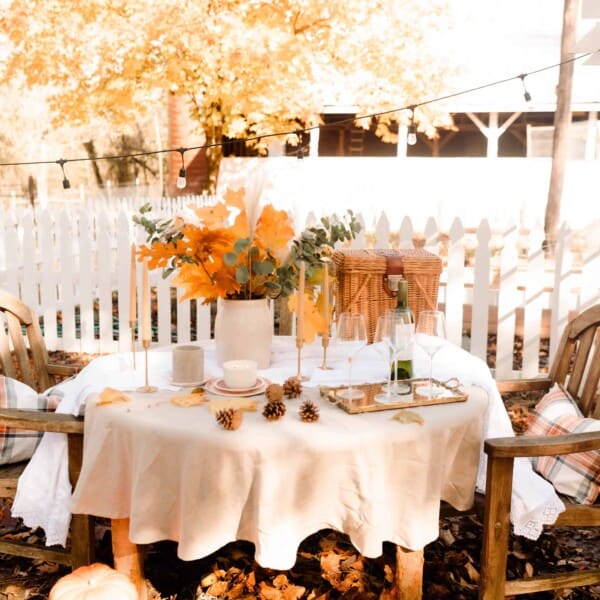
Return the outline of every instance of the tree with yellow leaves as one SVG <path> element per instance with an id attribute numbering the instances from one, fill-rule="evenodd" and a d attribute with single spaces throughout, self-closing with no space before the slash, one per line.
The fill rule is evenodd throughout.
<path id="1" fill-rule="evenodd" d="M 98 117 L 108 118 L 118 128 L 164 100 L 164 90 L 185 99 L 207 147 L 210 191 L 215 188 L 223 138 L 253 138 L 259 149 L 266 147 L 266 136 L 284 130 L 286 142 L 297 143 L 297 128 L 316 126 L 324 104 L 351 100 L 362 114 L 391 110 L 435 97 L 445 88 L 453 71 L 444 54 L 435 53 L 435 36 L 448 25 L 450 14 L 446 0 L 423 2 L 416 0 L 275 0 L 88 0 L 82 3 L 75 0 L 11 0 L 0 14 L 0 30 L 6 32 L 10 50 L 0 72 L 2 78 L 51 87 L 50 99 L 56 123 L 84 123 Z M 448 123 L 448 117 L 434 104 L 421 107 L 416 115 L 421 130 L 433 136 L 436 124 Z M 376 133 L 386 141 L 394 141 L 392 122 L 406 122 L 410 116 L 406 110 L 380 116 Z M 366 118 L 357 124 L 370 127 Z"/>

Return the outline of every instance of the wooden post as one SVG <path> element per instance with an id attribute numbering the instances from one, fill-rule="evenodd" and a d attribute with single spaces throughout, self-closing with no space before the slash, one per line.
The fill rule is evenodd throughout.
<path id="1" fill-rule="evenodd" d="M 574 65 L 573 61 L 565 63 L 572 56 L 576 41 L 576 29 L 578 6 L 578 0 L 564 0 L 563 22 L 560 59 L 561 63 L 557 91 L 557 100 L 554 123 L 552 159 L 550 180 L 544 227 L 545 237 L 543 247 L 548 257 L 553 257 L 555 249 L 560 218 L 560 209 L 564 178 L 565 163 L 567 158 L 569 125 L 571 120 L 571 102 Z"/>

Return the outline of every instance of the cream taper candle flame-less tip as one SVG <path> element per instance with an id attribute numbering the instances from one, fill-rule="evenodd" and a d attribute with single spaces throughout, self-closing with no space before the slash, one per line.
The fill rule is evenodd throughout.
<path id="1" fill-rule="evenodd" d="M 142 272 L 142 306 L 141 325 L 142 341 L 147 342 L 151 342 L 151 313 L 150 294 L 150 290 L 148 270 L 148 266 L 146 262 L 144 262 Z"/>
<path id="2" fill-rule="evenodd" d="M 130 306 L 129 319 L 130 323 L 134 323 L 136 321 L 137 313 L 137 278 L 136 253 L 136 247 L 135 243 L 131 243 L 131 254 L 130 277 Z"/>
<path id="3" fill-rule="evenodd" d="M 297 312 L 297 320 L 296 324 L 297 330 L 297 343 L 301 345 L 303 343 L 304 335 L 304 302 L 305 280 L 305 261 L 300 261 L 298 293 Z"/>

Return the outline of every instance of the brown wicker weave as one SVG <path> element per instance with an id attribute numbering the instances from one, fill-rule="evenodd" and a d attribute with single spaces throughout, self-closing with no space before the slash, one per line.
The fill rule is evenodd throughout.
<path id="1" fill-rule="evenodd" d="M 387 310 L 396 306 L 396 300 L 387 293 L 384 287 L 384 279 L 387 269 L 387 257 L 402 257 L 403 277 L 408 280 L 408 304 L 416 318 L 422 310 L 437 308 L 437 300 L 442 261 L 438 256 L 422 249 L 385 250 L 381 249 L 362 249 L 360 250 L 337 250 L 333 255 L 337 281 L 336 294 L 336 313 L 349 312 L 364 314 L 367 324 L 369 342 L 373 341 L 378 317 Z"/>

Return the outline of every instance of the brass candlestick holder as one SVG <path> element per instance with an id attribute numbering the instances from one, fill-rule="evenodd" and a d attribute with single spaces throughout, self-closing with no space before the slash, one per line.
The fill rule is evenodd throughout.
<path id="1" fill-rule="evenodd" d="M 133 367 L 134 371 L 136 368 L 136 338 L 135 331 L 136 321 L 129 321 L 130 328 L 131 342 L 131 347 Z"/>
<path id="2" fill-rule="evenodd" d="M 329 343 L 329 334 L 325 333 L 322 337 L 323 359 L 321 366 L 319 368 L 322 370 L 331 370 L 334 368 L 327 365 L 327 350 Z"/>
<path id="3" fill-rule="evenodd" d="M 150 340 L 143 340 L 142 345 L 144 350 L 145 368 L 145 384 L 142 386 L 137 388 L 136 391 L 142 393 L 151 393 L 156 392 L 158 388 L 154 386 L 149 386 L 148 371 L 148 350 L 150 346 Z"/>
<path id="4" fill-rule="evenodd" d="M 297 372 L 296 379 L 299 381 L 306 381 L 310 378 L 308 376 L 302 375 L 301 370 L 301 357 L 303 344 L 303 340 L 301 338 L 297 338 L 296 343 L 298 353 L 297 358 Z"/>

